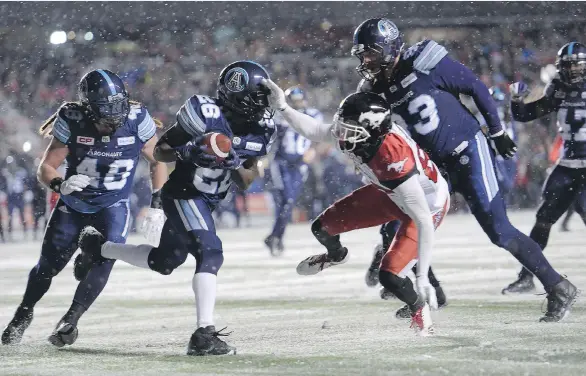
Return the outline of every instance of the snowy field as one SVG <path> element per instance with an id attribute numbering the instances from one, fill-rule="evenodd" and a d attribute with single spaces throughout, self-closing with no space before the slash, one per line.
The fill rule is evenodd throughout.
<path id="1" fill-rule="evenodd" d="M 37 306 L 33 323 L 18 346 L 0 346 L 0 375 L 162 375 L 182 374 L 199 375 L 368 375 L 584 375 L 586 363 L 586 302 L 578 300 L 568 320 L 560 324 L 538 324 L 544 296 L 501 296 L 500 291 L 519 271 L 516 262 L 509 254 L 492 246 L 472 217 L 466 214 L 447 217 L 440 230 L 433 264 L 448 296 L 450 306 L 435 314 L 437 335 L 432 338 L 418 338 L 409 328 L 409 322 L 396 320 L 393 313 L 401 306 L 400 301 L 380 301 L 377 289 L 368 289 L 364 283 L 364 272 L 379 236 L 376 229 L 353 232 L 342 239 L 351 251 L 350 262 L 312 277 L 298 276 L 294 270 L 299 260 L 322 249 L 311 235 L 307 225 L 292 226 L 287 233 L 285 255 L 278 259 L 271 258 L 261 243 L 267 229 L 222 230 L 220 234 L 224 244 L 225 262 L 220 273 L 217 312 L 217 327 L 235 331 L 227 340 L 238 348 L 238 355 L 219 357 L 185 357 L 186 345 L 195 326 L 195 312 L 191 282 L 194 265 L 193 258 L 168 277 L 120 263 L 115 267 L 107 287 L 94 305 L 80 321 L 78 341 L 71 347 L 57 350 L 45 340 L 69 305 L 76 285 L 70 264 L 54 281 L 50 291 Z M 0 246 L 0 326 L 8 322 L 21 298 L 28 272 L 38 257 L 39 243 Z M 575 231 L 565 235 L 554 228 L 547 253 L 554 266 L 582 289 L 586 288 L 585 231 L 576 217 L 571 225 Z M 527 233 L 533 222 L 533 213 L 512 214 L 513 222 Z"/>

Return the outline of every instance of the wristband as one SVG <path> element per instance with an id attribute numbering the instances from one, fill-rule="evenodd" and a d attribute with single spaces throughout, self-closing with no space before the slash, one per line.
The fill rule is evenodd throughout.
<path id="1" fill-rule="evenodd" d="M 61 193 L 61 186 L 64 181 L 64 179 L 60 177 L 56 177 L 51 180 L 49 184 L 50 189 L 57 193 Z"/>

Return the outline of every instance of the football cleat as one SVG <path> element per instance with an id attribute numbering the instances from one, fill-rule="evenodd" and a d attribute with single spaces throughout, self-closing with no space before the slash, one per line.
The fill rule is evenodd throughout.
<path id="1" fill-rule="evenodd" d="M 24 309 L 19 307 L 15 313 L 14 317 L 6 327 L 3 332 L 1 338 L 2 345 L 6 345 L 19 344 L 23 336 L 24 332 L 30 325 L 32 321 L 33 317 L 33 309 Z"/>
<path id="2" fill-rule="evenodd" d="M 344 247 L 339 250 L 339 257 L 333 257 L 326 253 L 311 256 L 300 262 L 297 267 L 297 273 L 300 275 L 312 275 L 316 274 L 329 267 L 346 263 L 349 258 L 349 251 Z"/>
<path id="3" fill-rule="evenodd" d="M 275 257 L 281 256 L 284 250 L 283 244 L 281 239 L 279 239 L 271 235 L 269 235 L 266 239 L 265 237 L 264 243 L 267 247 L 268 248 L 271 255 Z"/>
<path id="4" fill-rule="evenodd" d="M 365 277 L 365 281 L 367 286 L 372 287 L 376 286 L 379 282 L 379 276 L 380 264 L 384 253 L 383 250 L 383 246 L 380 244 L 375 247 L 375 248 L 372 260 Z"/>
<path id="5" fill-rule="evenodd" d="M 78 336 L 78 331 L 77 327 L 72 324 L 66 322 L 60 321 L 55 329 L 52 334 L 48 337 L 48 341 L 55 346 L 60 348 L 66 345 L 70 345 L 74 343 Z"/>
<path id="6" fill-rule="evenodd" d="M 412 313 L 411 318 L 411 328 L 415 329 L 416 333 L 420 336 L 426 337 L 434 334 L 434 330 L 433 323 L 431 317 L 431 311 L 429 306 L 426 302 L 423 306 L 416 311 Z"/>
<path id="7" fill-rule="evenodd" d="M 558 284 L 554 286 L 547 296 L 547 310 L 544 316 L 540 318 L 540 322 L 558 322 L 566 318 L 569 314 L 572 306 L 579 296 L 580 292 L 574 285 L 565 278 L 563 278 Z"/>
<path id="8" fill-rule="evenodd" d="M 518 279 L 513 282 L 503 289 L 501 292 L 503 295 L 510 294 L 518 294 L 531 292 L 535 289 L 535 285 L 533 281 L 533 275 L 527 272 L 526 273 L 523 268 L 519 274 Z"/>
<path id="9" fill-rule="evenodd" d="M 81 249 L 81 253 L 76 258 L 74 262 L 74 276 L 77 281 L 84 281 L 93 265 L 103 259 L 101 255 L 101 247 L 105 242 L 104 236 L 97 230 L 94 227 L 88 226 L 81 231 L 79 241 L 79 248 Z"/>
<path id="10" fill-rule="evenodd" d="M 441 287 L 442 286 L 437 286 L 439 287 L 435 287 L 437 301 L 438 303 L 438 309 L 440 309 L 448 305 L 446 296 Z M 396 318 L 399 319 L 407 319 L 411 318 L 411 310 L 410 310 L 408 305 L 405 305 L 398 310 L 397 310 L 396 314 Z"/>
<path id="11" fill-rule="evenodd" d="M 187 355 L 201 356 L 208 355 L 217 355 L 236 354 L 236 348 L 227 344 L 218 337 L 223 336 L 227 336 L 232 333 L 221 333 L 226 328 L 216 331 L 215 326 L 200 327 L 193 333 L 189 342 L 187 351 Z"/>

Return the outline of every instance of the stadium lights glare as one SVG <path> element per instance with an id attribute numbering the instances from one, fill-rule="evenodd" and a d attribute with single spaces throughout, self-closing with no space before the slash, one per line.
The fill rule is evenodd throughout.
<path id="1" fill-rule="evenodd" d="M 86 41 L 90 41 L 93 40 L 94 35 L 93 34 L 91 31 L 85 33 L 84 38 Z"/>
<path id="2" fill-rule="evenodd" d="M 50 36 L 50 43 L 56 45 L 65 43 L 67 40 L 67 33 L 64 31 L 54 31 Z"/>
<path id="3" fill-rule="evenodd" d="M 24 142 L 24 143 L 22 148 L 25 153 L 30 151 L 31 149 L 31 143 L 28 141 Z"/>

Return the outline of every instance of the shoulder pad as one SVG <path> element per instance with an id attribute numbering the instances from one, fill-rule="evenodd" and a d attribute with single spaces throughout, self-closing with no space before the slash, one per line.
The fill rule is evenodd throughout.
<path id="1" fill-rule="evenodd" d="M 177 113 L 177 122 L 181 128 L 183 128 L 186 132 L 194 137 L 196 137 L 205 133 L 207 128 L 205 120 L 202 118 L 201 109 L 202 105 L 207 104 L 214 105 L 218 112 L 218 118 L 220 115 L 219 108 L 215 106 L 215 102 L 212 98 L 205 96 L 194 95 L 184 103 Z"/>
<path id="2" fill-rule="evenodd" d="M 128 119 L 136 125 L 136 131 L 139 138 L 142 142 L 146 142 L 154 136 L 156 132 L 156 125 L 153 119 L 150 115 L 147 109 L 141 103 L 135 102 L 131 102 L 130 109 Z"/>
<path id="3" fill-rule="evenodd" d="M 86 107 L 81 104 L 77 102 L 64 102 L 58 112 L 58 117 L 60 117 L 64 120 L 68 122 L 78 122 L 84 119 L 88 115 Z"/>
<path id="4" fill-rule="evenodd" d="M 408 49 L 403 56 L 406 59 L 413 58 L 413 68 L 422 73 L 427 74 L 438 64 L 440 60 L 448 54 L 447 50 L 442 46 L 432 40 L 425 40 L 418 43 Z"/>

